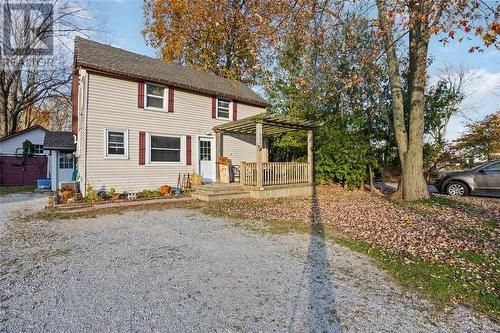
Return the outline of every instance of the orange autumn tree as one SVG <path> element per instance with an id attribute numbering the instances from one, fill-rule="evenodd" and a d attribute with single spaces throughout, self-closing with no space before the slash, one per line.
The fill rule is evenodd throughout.
<path id="1" fill-rule="evenodd" d="M 461 30 L 460 34 L 475 34 L 482 38 L 484 46 L 499 46 L 496 38 L 500 31 L 498 8 L 492 8 L 488 2 L 479 0 L 409 0 L 405 1 L 385 0 L 376 0 L 378 19 L 373 23 L 381 29 L 377 33 L 378 37 L 383 38 L 391 95 L 393 128 L 396 140 L 402 173 L 397 195 L 405 200 L 414 200 L 423 199 L 429 196 L 423 173 L 424 96 L 424 91 L 427 80 L 428 52 L 429 43 L 433 35 L 441 35 L 441 41 L 446 43 L 458 37 L 457 30 Z M 480 50 L 479 46 L 470 50 L 470 52 Z M 403 74 L 402 69 L 407 65 L 407 71 Z"/>
<path id="2" fill-rule="evenodd" d="M 498 159 L 500 158 L 500 111 L 496 111 L 496 112 L 484 118 L 485 119 L 466 125 L 467 132 L 463 135 L 454 141 L 454 149 L 467 160 L 476 160 L 484 161 Z"/>
<path id="3" fill-rule="evenodd" d="M 143 34 L 147 42 L 159 52 L 159 56 L 166 61 L 189 65 L 199 70 L 208 71 L 227 78 L 253 82 L 255 77 L 267 59 L 266 52 L 271 53 L 271 46 L 279 34 L 289 27 L 289 20 L 299 21 L 308 14 L 307 5 L 311 0 L 298 0 L 293 2 L 284 0 L 145 0 L 144 8 L 145 24 Z"/>

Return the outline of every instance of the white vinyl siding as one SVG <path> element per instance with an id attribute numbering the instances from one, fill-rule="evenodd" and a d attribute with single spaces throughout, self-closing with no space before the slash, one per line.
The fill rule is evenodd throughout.
<path id="1" fill-rule="evenodd" d="M 85 192 L 87 183 L 86 182 L 86 177 L 87 171 L 86 164 L 87 160 L 86 158 L 87 146 L 86 142 L 87 136 L 87 102 L 89 79 L 87 72 L 84 70 L 80 70 L 79 73 L 78 106 L 78 128 L 77 147 L 76 151 L 78 175 L 80 183 L 80 188 L 82 192 Z M 58 187 L 57 181 L 53 181 L 53 190 Z M 56 179 L 57 177 L 52 178 Z"/>
<path id="2" fill-rule="evenodd" d="M 215 137 L 213 127 L 230 121 L 211 118 L 212 97 L 181 90 L 175 90 L 174 97 L 175 113 L 159 112 L 151 112 L 137 108 L 137 82 L 93 74 L 89 78 L 89 101 L 87 137 L 87 157 L 86 183 L 93 186 L 97 190 L 115 187 L 117 191 L 137 192 L 146 189 L 157 188 L 163 184 L 176 185 L 179 173 L 184 174 L 198 171 L 199 154 L 197 137 L 205 136 Z M 148 134 L 181 137 L 181 163 L 148 163 Z M 251 136 L 246 136 L 246 140 L 223 134 L 223 154 L 234 159 L 234 163 L 255 161 L 255 139 Z M 104 129 L 128 129 L 128 159 L 102 159 L 106 141 L 103 138 Z M 264 108 L 238 103 L 238 119 L 264 112 Z M 146 132 L 146 165 L 139 165 L 139 131 Z M 187 135 L 191 136 L 192 164 L 186 166 L 186 154 L 185 147 Z M 83 122 L 79 118 L 79 125 Z M 86 170 L 79 170 L 80 174 Z"/>
<path id="3" fill-rule="evenodd" d="M 41 129 L 37 128 L 32 130 L 12 137 L 0 142 L 0 154 L 9 155 L 19 154 L 19 155 L 23 154 L 23 144 L 27 139 L 36 147 L 36 144 L 43 148 L 43 144 L 45 136 L 45 131 Z M 36 148 L 35 149 L 35 155 L 36 153 Z"/>

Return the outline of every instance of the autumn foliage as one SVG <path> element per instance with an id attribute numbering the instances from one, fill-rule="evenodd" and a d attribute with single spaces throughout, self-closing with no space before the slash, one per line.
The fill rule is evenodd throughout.
<path id="1" fill-rule="evenodd" d="M 289 29 L 292 19 L 296 23 L 309 13 L 303 10 L 308 1 L 296 1 L 295 4 L 286 0 L 246 0 L 234 1 L 196 0 L 146 0 L 144 7 L 146 24 L 143 33 L 148 43 L 158 50 L 160 57 L 167 61 L 185 64 L 204 71 L 210 71 L 218 75 L 233 79 L 251 80 L 256 72 L 261 68 L 263 61 L 272 44 L 284 30 Z"/>
<path id="2" fill-rule="evenodd" d="M 326 124 L 316 135 L 317 178 L 342 182 L 349 187 L 354 187 L 371 178 L 375 167 L 391 163 L 401 169 L 400 197 L 406 200 L 416 200 L 429 197 L 423 173 L 424 165 L 425 104 L 429 61 L 429 44 L 432 40 L 448 43 L 473 36 L 478 43 L 470 52 L 482 51 L 487 46 L 498 47 L 498 9 L 488 2 L 477 0 L 412 0 L 406 1 L 378 0 L 372 1 L 290 0 L 146 0 L 144 6 L 145 25 L 143 31 L 146 41 L 157 50 L 160 58 L 228 78 L 255 84 L 264 90 L 273 106 L 269 111 L 299 118 L 322 120 Z M 271 156 L 280 160 L 304 158 L 304 150 L 299 136 L 293 134 L 276 138 L 271 144 Z M 340 158 L 334 150 L 352 152 L 355 158 Z M 330 138 L 348 138 L 333 145 Z M 353 148 L 348 142 L 357 142 Z"/>
<path id="3" fill-rule="evenodd" d="M 500 159 L 500 111 L 497 112 L 488 116 L 484 119 L 467 125 L 467 133 L 455 140 L 453 148 L 466 160 L 473 160 L 483 161 L 487 160 Z"/>

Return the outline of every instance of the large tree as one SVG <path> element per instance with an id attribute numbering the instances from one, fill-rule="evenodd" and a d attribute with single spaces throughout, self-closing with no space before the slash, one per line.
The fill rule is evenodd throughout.
<path id="1" fill-rule="evenodd" d="M 27 0 L 15 1 L 8 0 L 2 3 L 3 14 L 2 19 L 4 30 L 0 37 L 0 108 L 2 128 L 2 135 L 8 135 L 33 124 L 39 120 L 43 122 L 46 117 L 31 117 L 39 112 L 46 113 L 59 112 L 61 105 L 60 101 L 69 96 L 69 86 L 72 60 L 70 48 L 67 44 L 71 43 L 75 33 L 89 31 L 90 19 L 86 16 L 88 9 L 77 3 L 65 0 L 56 0 L 52 2 L 35 2 Z"/>
<path id="2" fill-rule="evenodd" d="M 496 37 L 500 28 L 497 23 L 498 13 L 484 2 L 472 0 L 410 0 L 406 1 L 376 0 L 378 12 L 378 19 L 374 23 L 380 27 L 380 36 L 384 38 L 385 52 L 391 91 L 393 127 L 398 149 L 402 174 L 397 194 L 405 200 L 418 200 L 429 196 L 423 173 L 423 156 L 424 112 L 425 101 L 424 92 L 427 80 L 428 54 L 429 43 L 433 34 L 446 33 L 443 42 L 455 38 L 456 29 L 460 28 L 466 33 L 472 31 L 481 36 L 486 45 L 497 44 Z M 485 24 L 481 19 L 491 22 L 486 30 L 480 24 Z M 406 64 L 406 72 L 401 70 Z"/>
<path id="3" fill-rule="evenodd" d="M 272 52 L 272 45 L 277 39 L 279 34 L 302 21 L 309 13 L 310 0 L 298 0 L 294 1 L 282 0 L 145 0 L 144 10 L 145 22 L 143 33 L 148 43 L 158 51 L 160 57 L 167 61 L 188 65 L 204 71 L 209 71 L 224 77 L 252 82 L 259 71 L 266 62 L 268 53 Z"/>

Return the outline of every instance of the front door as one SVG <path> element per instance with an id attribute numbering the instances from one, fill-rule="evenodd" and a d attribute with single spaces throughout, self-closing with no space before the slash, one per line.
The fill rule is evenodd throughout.
<path id="1" fill-rule="evenodd" d="M 214 138 L 199 138 L 199 172 L 201 176 L 204 183 L 211 183 L 216 181 L 215 146 L 215 142 Z"/>

